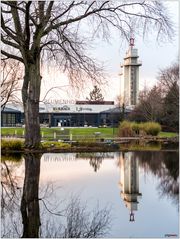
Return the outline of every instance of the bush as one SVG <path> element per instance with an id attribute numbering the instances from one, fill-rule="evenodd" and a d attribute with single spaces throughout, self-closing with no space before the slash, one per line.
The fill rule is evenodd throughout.
<path id="1" fill-rule="evenodd" d="M 143 123 L 143 129 L 146 133 L 148 135 L 156 136 L 160 133 L 161 129 L 161 125 L 159 123 L 153 122 L 145 122 L 147 123 Z"/>
<path id="2" fill-rule="evenodd" d="M 122 121 L 124 122 L 120 123 L 118 135 L 121 137 L 129 137 L 133 136 L 132 123 L 127 121 Z"/>
<path id="3" fill-rule="evenodd" d="M 153 122 L 139 123 L 135 122 L 123 121 L 124 122 L 120 123 L 119 130 L 119 134 L 117 134 L 121 137 L 130 137 L 136 135 L 145 134 L 149 135 L 156 136 L 160 133 L 161 129 L 161 125 L 159 123 Z"/>
<path id="4" fill-rule="evenodd" d="M 14 140 L 8 140 L 2 139 L 1 142 L 1 150 L 21 150 L 23 146 L 23 141 L 21 140 L 12 139 Z"/>
<path id="5" fill-rule="evenodd" d="M 42 142 L 42 147 L 45 148 L 54 148 L 67 149 L 71 148 L 71 145 L 67 143 L 62 142 L 50 141 L 45 141 L 47 142 Z"/>
<path id="6" fill-rule="evenodd" d="M 141 124 L 140 124 L 136 122 L 132 122 L 131 124 L 133 132 L 134 132 L 134 135 L 139 135 L 142 128 Z"/>

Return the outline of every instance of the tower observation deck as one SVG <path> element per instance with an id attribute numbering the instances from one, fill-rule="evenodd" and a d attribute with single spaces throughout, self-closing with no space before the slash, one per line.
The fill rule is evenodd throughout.
<path id="1" fill-rule="evenodd" d="M 130 43 L 129 48 L 125 55 L 123 65 L 122 63 L 121 68 L 123 68 L 123 71 L 121 75 L 123 76 L 124 86 L 124 103 L 129 106 L 133 106 L 137 104 L 138 103 L 139 85 L 139 66 L 143 65 L 142 64 L 139 60 L 138 62 L 139 55 L 138 57 L 138 50 L 134 48 L 134 38 L 130 38 Z"/>

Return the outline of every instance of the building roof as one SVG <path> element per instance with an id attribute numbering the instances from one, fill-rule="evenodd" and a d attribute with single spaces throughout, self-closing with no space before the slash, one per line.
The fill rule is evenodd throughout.
<path id="1" fill-rule="evenodd" d="M 5 107 L 1 112 L 5 112 L 16 113 L 21 113 L 21 111 L 19 110 L 14 109 L 9 107 Z"/>
<path id="2" fill-rule="evenodd" d="M 114 101 L 76 101 L 76 104 L 79 104 L 84 105 L 82 104 L 91 105 L 114 105 Z"/>
<path id="3" fill-rule="evenodd" d="M 100 112 L 103 113 L 122 113 L 122 108 L 120 107 L 116 107 L 111 109 L 110 109 Z M 125 113 L 128 113 L 132 111 L 133 110 L 125 108 Z"/>
<path id="4" fill-rule="evenodd" d="M 122 112 L 122 108 L 116 107 L 114 106 L 116 105 L 106 104 L 101 105 L 99 104 L 75 104 L 74 105 L 72 104 L 67 105 L 61 104 L 43 104 L 41 103 L 39 108 L 39 112 L 42 113 L 66 113 L 70 114 L 75 113 L 110 113 L 108 114 L 114 113 L 118 114 Z M 2 111 L 5 112 L 19 113 L 22 112 L 23 114 L 23 109 L 21 105 L 12 106 L 14 105 L 9 105 Z M 127 108 L 125 108 L 125 113 L 131 112 L 132 110 L 133 109 Z"/>

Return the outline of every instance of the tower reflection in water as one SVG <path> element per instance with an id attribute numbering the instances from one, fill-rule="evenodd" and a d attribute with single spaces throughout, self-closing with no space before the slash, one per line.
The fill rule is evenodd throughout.
<path id="1" fill-rule="evenodd" d="M 139 199 L 140 199 L 142 195 L 139 191 L 139 163 L 138 158 L 135 158 L 134 154 L 130 152 L 126 153 L 121 153 L 119 158 L 120 174 L 120 181 L 119 183 L 121 191 L 120 194 L 124 202 L 126 207 L 128 208 L 130 213 L 130 217 L 129 221 L 133 222 L 135 219 L 134 211 L 138 211 L 138 207 Z"/>

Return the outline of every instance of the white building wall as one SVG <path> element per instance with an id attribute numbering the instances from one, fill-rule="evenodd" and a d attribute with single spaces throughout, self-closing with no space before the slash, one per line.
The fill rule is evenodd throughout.
<path id="1" fill-rule="evenodd" d="M 101 105 L 99 104 L 95 105 L 91 105 L 81 104 L 83 105 L 77 104 L 58 104 L 44 103 L 40 103 L 39 112 L 42 113 L 100 113 L 100 112 L 112 109 L 116 107 L 115 105 Z M 23 112 L 23 108 L 21 104 L 15 104 L 17 105 L 9 104 L 6 106 L 9 107 L 13 109 L 19 110 L 22 112 Z"/>

